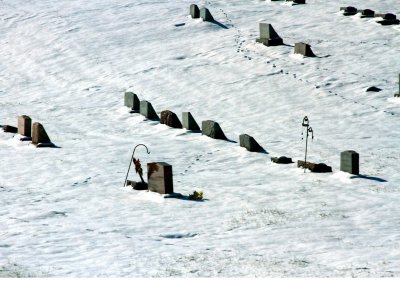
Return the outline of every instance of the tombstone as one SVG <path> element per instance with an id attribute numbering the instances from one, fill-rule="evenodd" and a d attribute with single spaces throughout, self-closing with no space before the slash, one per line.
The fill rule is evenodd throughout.
<path id="1" fill-rule="evenodd" d="M 21 136 L 31 137 L 31 133 L 32 121 L 30 117 L 25 115 L 23 115 L 18 117 L 18 134 L 23 135 Z"/>
<path id="2" fill-rule="evenodd" d="M 141 100 L 143 101 L 140 101 L 140 114 L 145 116 L 147 118 L 151 120 L 159 120 L 159 118 L 153 107 L 151 103 L 145 100 Z"/>
<path id="3" fill-rule="evenodd" d="M 261 23 L 259 24 L 260 34 L 260 38 L 255 40 L 257 41 L 256 42 L 264 44 L 266 46 L 273 46 L 282 45 L 283 43 L 283 39 L 278 35 L 274 29 L 271 24 L 265 23 Z"/>
<path id="4" fill-rule="evenodd" d="M 240 146 L 246 148 L 248 151 L 253 152 L 263 152 L 265 151 L 257 142 L 253 137 L 246 134 L 243 134 L 239 136 L 240 144 Z"/>
<path id="5" fill-rule="evenodd" d="M 200 10 L 196 4 L 191 4 L 190 7 L 190 14 L 193 19 L 196 18 L 200 18 Z"/>
<path id="6" fill-rule="evenodd" d="M 296 54 L 300 54 L 307 57 L 315 57 L 315 55 L 311 49 L 311 46 L 305 43 L 299 42 L 301 43 L 295 43 L 294 53 Z"/>
<path id="7" fill-rule="evenodd" d="M 399 92 L 394 95 L 396 97 L 400 97 L 400 73 L 399 75 Z"/>
<path id="8" fill-rule="evenodd" d="M 368 88 L 367 87 L 366 92 L 379 92 L 383 90 L 379 88 L 374 86 L 372 86 Z"/>
<path id="9" fill-rule="evenodd" d="M 14 127 L 9 125 L 6 125 L 2 126 L 4 132 L 12 133 L 16 133 L 18 132 L 18 128 L 16 127 Z"/>
<path id="10" fill-rule="evenodd" d="M 154 162 L 147 164 L 148 174 L 148 189 L 153 192 L 156 192 L 162 194 L 173 194 L 173 181 L 172 166 L 167 163 L 163 162 Z"/>
<path id="11" fill-rule="evenodd" d="M 341 7 L 340 10 L 345 12 L 343 12 L 343 15 L 348 16 L 354 15 L 357 14 L 357 10 L 358 11 L 355 7 L 349 6 L 347 7 Z"/>
<path id="12" fill-rule="evenodd" d="M 383 19 L 376 22 L 379 23 L 382 25 L 391 25 L 396 24 L 396 25 L 400 23 L 400 21 L 395 17 L 397 16 L 391 13 L 388 13 L 384 14 L 375 14 L 375 17 L 380 17 Z"/>
<path id="13" fill-rule="evenodd" d="M 298 167 L 302 167 L 303 168 L 308 169 L 312 172 L 319 173 L 325 173 L 332 172 L 332 168 L 323 163 L 315 164 L 315 163 L 300 161 L 302 160 L 298 160 Z"/>
<path id="14" fill-rule="evenodd" d="M 196 131 L 200 131 L 200 128 L 197 123 L 193 117 L 190 112 L 182 112 L 182 119 L 183 127 L 189 130 Z"/>
<path id="15" fill-rule="evenodd" d="M 304 0 L 287 0 L 287 2 L 293 2 L 295 4 L 306 4 L 306 1 Z"/>
<path id="16" fill-rule="evenodd" d="M 293 163 L 292 158 L 289 158 L 285 156 L 280 156 L 282 157 L 277 158 L 279 157 L 272 157 L 271 160 L 272 162 L 280 164 L 288 164 Z"/>
<path id="17" fill-rule="evenodd" d="M 227 140 L 227 139 L 219 124 L 218 123 L 211 120 L 205 120 L 207 121 L 202 121 L 202 134 L 214 139 L 218 139 Z"/>
<path id="18" fill-rule="evenodd" d="M 345 151 L 341 152 L 340 157 L 341 155 L 340 164 L 340 170 L 352 174 L 358 175 L 359 173 L 359 154 L 356 152 L 352 150 L 347 150 L 349 151 Z"/>
<path id="19" fill-rule="evenodd" d="M 124 105 L 129 108 L 133 111 L 135 112 L 139 112 L 140 110 L 140 101 L 138 97 L 135 93 L 131 92 L 125 92 L 124 101 Z"/>
<path id="20" fill-rule="evenodd" d="M 32 144 L 36 146 L 37 147 L 53 147 L 54 145 L 50 140 L 42 124 L 35 122 L 32 126 Z"/>
<path id="21" fill-rule="evenodd" d="M 367 9 L 363 9 L 365 10 L 359 10 L 360 13 L 361 11 L 361 18 L 374 17 L 375 17 L 375 12 L 373 10 Z"/>
<path id="22" fill-rule="evenodd" d="M 214 21 L 214 19 L 210 12 L 207 8 L 203 7 L 200 10 L 200 18 L 202 18 L 204 22 L 205 21 L 210 21 L 210 22 Z"/>
<path id="23" fill-rule="evenodd" d="M 167 110 L 161 112 L 161 117 L 160 122 L 161 124 L 165 124 L 170 127 L 175 128 L 182 128 L 182 125 L 178 118 L 176 114 L 171 111 Z"/>

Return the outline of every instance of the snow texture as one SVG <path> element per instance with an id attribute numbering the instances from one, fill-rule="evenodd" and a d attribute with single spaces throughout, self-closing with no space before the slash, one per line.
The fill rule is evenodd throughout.
<path id="1" fill-rule="evenodd" d="M 56 148 L 37 148 L 9 133 L 0 132 L 0 276 L 117 277 L 382 277 L 400 276 L 400 195 L 399 148 L 400 100 L 393 97 L 398 91 L 400 25 L 382 26 L 372 19 L 341 15 L 339 7 L 348 6 L 400 15 L 399 0 L 364 0 L 340 1 L 308 0 L 306 5 L 288 5 L 284 2 L 248 0 L 198 1 L 197 5 L 208 7 L 216 22 L 206 22 L 189 17 L 190 1 L 145 0 L 95 1 L 60 0 L 2 0 L 0 5 L 0 124 L 16 125 L 17 117 L 24 114 L 43 125 Z M 122 187 L 134 146 L 140 143 L 147 144 L 150 154 L 141 146 L 134 152 L 146 171 L 147 162 L 167 162 L 173 166 L 174 191 L 187 196 L 195 190 L 204 192 L 204 201 L 191 201 L 184 197 L 166 198 L 159 194 Z M 204 119 L 217 121 L 230 141 L 216 140 L 182 129 L 173 129 L 133 113 L 123 105 L 125 91 L 131 91 L 152 104 L 156 111 L 171 110 L 181 117 L 181 112 L 191 112 L 199 125 Z M 306 173 L 295 164 L 281 165 L 270 162 L 270 157 L 286 155 L 296 161 L 304 158 L 305 140 L 301 140 L 302 120 L 307 114 L 315 134 L 314 141 L 309 140 L 308 160 L 333 166 L 333 173 L 321 174 Z M 267 47 L 255 42 L 260 22 L 271 23 L 286 45 Z M 360 154 L 360 177 L 340 172 L 340 151 L 355 150 Z M 251 134 L 269 154 L 252 153 L 239 146 L 239 134 Z M 296 41 L 310 44 L 317 58 L 306 58 L 293 54 Z M 378 93 L 364 92 L 370 85 L 384 89 Z M 131 171 L 129 178 L 138 181 L 138 175 Z"/>

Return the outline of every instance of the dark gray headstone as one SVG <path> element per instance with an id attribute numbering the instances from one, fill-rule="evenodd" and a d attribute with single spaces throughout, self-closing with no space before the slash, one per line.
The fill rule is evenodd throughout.
<path id="1" fill-rule="evenodd" d="M 3 125 L 5 126 L 2 126 L 4 132 L 12 133 L 16 133 L 18 132 L 18 128 L 13 126 L 7 125 Z"/>
<path id="2" fill-rule="evenodd" d="M 125 92 L 124 103 L 124 105 L 134 111 L 139 112 L 140 108 L 140 101 L 138 97 L 135 93 L 131 92 Z"/>
<path id="3" fill-rule="evenodd" d="M 400 97 L 400 73 L 399 75 L 399 92 L 394 95 L 396 97 Z"/>
<path id="4" fill-rule="evenodd" d="M 50 144 L 51 142 L 49 137 L 42 124 L 35 122 L 32 126 L 32 144 L 37 145 L 40 143 L 46 144 Z"/>
<path id="5" fill-rule="evenodd" d="M 344 11 L 343 14 L 343 15 L 348 16 L 349 16 L 357 14 L 358 10 L 354 7 L 350 6 L 346 7 L 342 7 L 339 9 Z"/>
<path id="6" fill-rule="evenodd" d="M 379 88 L 374 86 L 370 86 L 372 87 L 367 88 L 366 92 L 379 92 L 383 90 Z"/>
<path id="7" fill-rule="evenodd" d="M 312 172 L 319 173 L 325 173 L 332 172 L 332 168 L 323 163 L 315 164 L 316 163 L 307 162 L 305 163 L 304 161 L 298 160 L 298 167 L 302 167 L 303 168 L 308 169 Z"/>
<path id="8" fill-rule="evenodd" d="M 211 120 L 205 120 L 207 121 L 202 121 L 202 134 L 214 139 L 218 139 L 227 140 L 227 139 L 219 124 L 218 123 Z"/>
<path id="9" fill-rule="evenodd" d="M 356 152 L 352 150 L 347 150 L 349 151 L 345 151 L 341 152 L 340 166 L 340 170 L 346 172 L 357 175 L 359 174 L 359 154 Z"/>
<path id="10" fill-rule="evenodd" d="M 293 0 L 294 3 L 299 4 L 306 4 L 306 1 L 304 0 Z"/>
<path id="11" fill-rule="evenodd" d="M 200 16 L 200 11 L 199 7 L 195 4 L 191 4 L 190 7 L 190 14 L 193 19 L 195 18 L 199 18 Z"/>
<path id="12" fill-rule="evenodd" d="M 176 114 L 171 111 L 167 110 L 161 112 L 161 117 L 160 122 L 161 124 L 165 124 L 168 126 L 175 128 L 182 128 L 182 125 L 178 118 Z"/>
<path id="13" fill-rule="evenodd" d="M 373 17 L 375 16 L 375 12 L 373 10 L 367 9 L 362 10 L 358 11 L 361 12 L 361 16 L 362 18 Z"/>
<path id="14" fill-rule="evenodd" d="M 249 151 L 254 152 L 261 152 L 265 151 L 258 143 L 253 137 L 246 134 L 242 134 L 239 136 L 240 146 L 245 148 Z"/>
<path id="15" fill-rule="evenodd" d="M 200 131 L 200 128 L 197 123 L 193 117 L 190 112 L 182 112 L 182 119 L 183 127 L 189 130 L 196 131 Z"/>
<path id="16" fill-rule="evenodd" d="M 147 118 L 153 120 L 159 120 L 159 118 L 153 107 L 151 103 L 145 100 L 141 100 L 143 101 L 140 101 L 140 114 L 143 115 Z"/>
<path id="17" fill-rule="evenodd" d="M 283 40 L 277 33 L 274 29 L 271 24 L 265 23 L 259 23 L 260 34 L 260 38 L 255 41 L 263 44 L 267 46 L 274 46 L 281 45 L 283 44 Z"/>
<path id="18" fill-rule="evenodd" d="M 18 134 L 23 135 L 21 136 L 31 137 L 31 133 L 32 121 L 30 117 L 25 115 L 23 115 L 18 117 Z"/>
<path id="19" fill-rule="evenodd" d="M 204 19 L 202 20 L 205 21 L 214 21 L 214 19 L 210 12 L 207 8 L 203 7 L 200 10 L 200 18 Z"/>
<path id="20" fill-rule="evenodd" d="M 293 163 L 292 158 L 289 158 L 285 156 L 280 156 L 282 157 L 272 157 L 271 160 L 272 162 L 280 164 L 288 164 Z"/>
<path id="21" fill-rule="evenodd" d="M 397 19 L 396 15 L 395 15 L 391 13 L 388 13 L 384 14 L 375 14 L 375 17 L 381 17 L 384 19 L 376 22 L 380 23 L 382 25 L 398 25 L 400 22 L 400 20 Z"/>
<path id="22" fill-rule="evenodd" d="M 153 192 L 156 192 L 162 194 L 173 194 L 173 179 L 172 166 L 167 163 L 163 162 L 154 162 L 147 164 L 148 176 L 148 189 Z"/>
<path id="23" fill-rule="evenodd" d="M 300 54 L 304 56 L 311 57 L 315 57 L 315 55 L 311 49 L 311 46 L 305 43 L 299 42 L 301 43 L 295 43 L 294 53 L 296 54 Z"/>
<path id="24" fill-rule="evenodd" d="M 395 15 L 391 13 L 387 13 L 385 14 L 381 17 L 385 20 L 394 20 L 396 19 L 396 15 Z"/>

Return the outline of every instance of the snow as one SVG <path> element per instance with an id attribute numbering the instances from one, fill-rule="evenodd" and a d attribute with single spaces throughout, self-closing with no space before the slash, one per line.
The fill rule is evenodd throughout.
<path id="1" fill-rule="evenodd" d="M 37 148 L 9 133 L 0 132 L 0 276 L 115 277 L 384 277 L 400 275 L 399 137 L 399 100 L 392 97 L 398 90 L 400 26 L 381 26 L 372 19 L 343 16 L 338 9 L 344 5 L 400 15 L 399 1 L 336 1 L 309 0 L 306 5 L 288 5 L 282 2 L 258 1 L 198 1 L 199 6 L 206 5 L 220 25 L 189 18 L 188 13 L 191 1 L 141 0 L 132 1 L 2 0 L 0 7 L 0 123 L 16 126 L 17 116 L 24 114 L 43 124 L 52 142 L 61 148 Z M 204 192 L 205 201 L 191 201 L 186 198 L 166 198 L 161 195 L 122 187 L 134 145 L 147 144 L 150 155 L 140 146 L 135 152 L 146 172 L 146 162 L 163 161 L 173 165 L 174 191 L 187 196 L 195 190 Z M 198 123 L 210 119 L 218 122 L 231 142 L 216 140 L 182 129 L 173 129 L 130 112 L 123 105 L 124 91 L 134 91 L 141 99 L 150 101 L 158 113 L 167 109 L 177 113 L 190 111 Z M 271 162 L 269 157 L 286 155 L 296 161 L 304 158 L 305 140 L 301 140 L 302 118 L 307 115 L 315 134 L 314 141 L 309 140 L 308 161 L 331 165 L 334 173 L 322 174 L 305 173 L 295 165 L 279 165 Z M 287 45 L 268 48 L 256 42 L 259 22 L 271 23 Z M 340 151 L 355 150 L 360 154 L 360 177 L 340 172 Z M 252 135 L 269 154 L 250 153 L 238 145 L 239 134 Z M 317 58 L 308 58 L 292 54 L 295 42 L 309 43 Z M 384 89 L 378 93 L 364 92 L 370 85 Z M 139 179 L 132 170 L 129 179 Z"/>

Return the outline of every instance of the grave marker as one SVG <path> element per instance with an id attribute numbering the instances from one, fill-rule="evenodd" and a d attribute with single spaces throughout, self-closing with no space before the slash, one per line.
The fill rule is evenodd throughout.
<path id="1" fill-rule="evenodd" d="M 140 101 L 138 97 L 135 93 L 131 92 L 125 92 L 124 101 L 124 105 L 129 108 L 131 108 L 132 111 L 139 112 L 140 110 Z"/>
<path id="2" fill-rule="evenodd" d="M 153 192 L 156 192 L 162 194 L 173 194 L 173 181 L 172 166 L 167 163 L 163 162 L 154 162 L 147 164 L 148 174 L 148 189 Z"/>
<path id="3" fill-rule="evenodd" d="M 189 130 L 196 131 L 200 131 L 200 128 L 197 123 L 193 117 L 190 112 L 182 112 L 182 119 L 183 127 Z"/>
<path id="4" fill-rule="evenodd" d="M 299 42 L 300 43 L 295 43 L 294 53 L 296 54 L 300 54 L 307 57 L 315 57 L 315 55 L 311 49 L 311 46 L 305 43 Z"/>
<path id="5" fill-rule="evenodd" d="M 299 169 L 301 167 L 305 169 L 309 169 L 311 172 L 320 173 L 325 173 L 332 172 L 332 168 L 323 163 L 316 164 L 314 163 L 298 160 L 298 165 Z"/>
<path id="6" fill-rule="evenodd" d="M 400 97 L 400 73 L 399 75 L 399 92 L 394 95 L 396 97 Z"/>
<path id="7" fill-rule="evenodd" d="M 347 150 L 349 151 L 345 151 L 341 152 L 340 166 L 340 170 L 352 174 L 358 175 L 359 173 L 359 154 L 356 152 L 352 150 Z"/>
<path id="8" fill-rule="evenodd" d="M 171 111 L 167 110 L 161 112 L 161 118 L 160 122 L 161 124 L 165 124 L 170 127 L 175 128 L 182 128 L 182 125 L 178 118 L 176 114 Z"/>
<path id="9" fill-rule="evenodd" d="M 374 17 L 375 17 L 375 12 L 373 10 L 367 9 L 363 9 L 365 10 L 360 10 L 357 12 L 361 12 L 361 18 Z"/>
<path id="10" fill-rule="evenodd" d="M 205 21 L 210 21 L 210 22 L 214 21 L 214 19 L 210 12 L 207 8 L 203 7 L 200 10 L 200 18 L 202 18 L 204 22 Z"/>
<path id="11" fill-rule="evenodd" d="M 191 4 L 190 7 L 190 14 L 193 19 L 196 18 L 200 18 L 200 11 L 199 7 L 195 4 Z"/>
<path id="12" fill-rule="evenodd" d="M 36 146 L 37 147 L 54 147 L 54 145 L 51 141 L 44 128 L 43 125 L 37 122 L 34 122 L 32 126 L 32 144 Z"/>
<path id="13" fill-rule="evenodd" d="M 30 117 L 25 115 L 23 115 L 18 117 L 18 134 L 23 135 L 21 136 L 31 137 L 31 135 L 32 121 Z"/>
<path id="14" fill-rule="evenodd" d="M 357 14 L 358 10 L 354 7 L 350 6 L 346 7 L 341 7 L 340 10 L 343 11 L 344 11 L 343 14 L 345 16 L 349 16 Z"/>
<path id="15" fill-rule="evenodd" d="M 293 163 L 292 158 L 289 158 L 285 156 L 280 156 L 282 157 L 277 158 L 279 157 L 272 157 L 271 160 L 272 162 L 280 164 L 288 164 Z"/>
<path id="16" fill-rule="evenodd" d="M 375 14 L 375 17 L 382 17 L 383 20 L 378 21 L 376 21 L 382 25 L 391 25 L 396 24 L 396 25 L 400 23 L 400 22 L 394 14 L 390 13 L 385 13 L 387 14 Z"/>
<path id="17" fill-rule="evenodd" d="M 281 45 L 283 44 L 283 40 L 277 33 L 274 29 L 271 24 L 265 23 L 261 23 L 259 24 L 260 34 L 260 38 L 255 40 L 257 41 L 256 42 L 264 44 L 266 46 L 274 46 Z"/>
<path id="18" fill-rule="evenodd" d="M 202 134 L 214 139 L 218 139 L 227 140 L 227 139 L 219 124 L 218 123 L 211 120 L 205 120 L 207 121 L 202 121 Z"/>
<path id="19" fill-rule="evenodd" d="M 5 126 L 2 126 L 4 132 L 12 133 L 16 133 L 18 132 L 18 128 L 13 126 L 7 125 L 3 125 Z"/>
<path id="20" fill-rule="evenodd" d="M 143 101 L 140 101 L 140 114 L 145 116 L 147 118 L 151 120 L 159 120 L 159 118 L 153 107 L 151 103 L 145 100 L 141 100 Z"/>
<path id="21" fill-rule="evenodd" d="M 253 137 L 246 134 L 243 134 L 239 136 L 240 144 L 240 146 L 245 148 L 249 151 L 254 152 L 261 152 L 265 151 L 257 142 Z"/>

